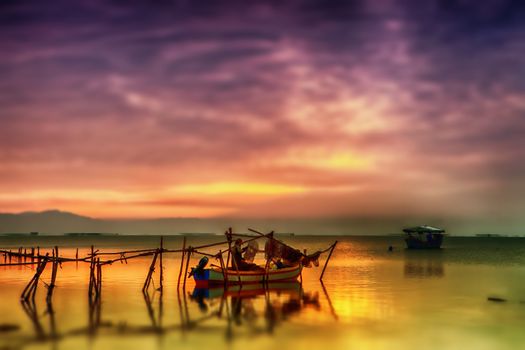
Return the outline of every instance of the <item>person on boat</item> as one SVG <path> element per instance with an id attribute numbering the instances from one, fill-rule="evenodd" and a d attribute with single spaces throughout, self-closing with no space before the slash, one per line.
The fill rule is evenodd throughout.
<path id="1" fill-rule="evenodd" d="M 235 242 L 231 252 L 232 254 L 232 267 L 239 266 L 241 265 L 243 258 L 243 254 L 247 247 L 243 248 L 242 245 L 242 239 L 240 238 L 235 241 Z"/>
<path id="2" fill-rule="evenodd" d="M 239 238 L 235 242 L 234 246 L 232 248 L 232 268 L 237 269 L 241 271 L 250 271 L 257 270 L 261 269 L 257 264 L 247 262 L 244 258 L 243 254 L 247 249 L 247 247 L 242 247 L 243 240 Z"/>

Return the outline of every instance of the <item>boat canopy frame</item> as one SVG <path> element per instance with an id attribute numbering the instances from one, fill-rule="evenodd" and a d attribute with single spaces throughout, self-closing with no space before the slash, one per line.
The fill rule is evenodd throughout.
<path id="1" fill-rule="evenodd" d="M 402 229 L 404 230 L 402 231 L 408 234 L 416 233 L 421 234 L 425 233 L 440 234 L 444 234 L 446 230 L 426 225 L 421 225 L 423 226 L 419 226 Z"/>

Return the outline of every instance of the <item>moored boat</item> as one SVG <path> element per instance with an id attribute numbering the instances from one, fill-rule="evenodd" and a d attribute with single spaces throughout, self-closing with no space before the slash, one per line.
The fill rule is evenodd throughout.
<path id="1" fill-rule="evenodd" d="M 253 271 L 237 271 L 234 269 L 226 269 L 226 277 L 228 284 L 259 284 L 265 282 L 275 282 L 296 281 L 300 275 L 302 270 L 302 263 L 295 266 L 278 269 L 269 269 L 267 274 L 264 269 Z M 207 268 L 193 274 L 196 285 L 199 288 L 204 288 L 215 285 L 221 285 L 225 283 L 225 277 L 221 268 L 213 267 L 211 268 Z"/>
<path id="2" fill-rule="evenodd" d="M 308 268 L 319 265 L 319 259 L 322 253 L 329 253 L 320 276 L 321 281 L 329 260 L 337 244 L 337 240 L 327 248 L 308 255 L 305 250 L 296 249 L 281 241 L 274 238 L 274 231 L 265 234 L 249 228 L 249 230 L 257 235 L 237 234 L 230 228 L 225 234 L 227 241 L 198 247 L 203 248 L 216 247 L 226 243 L 228 247 L 215 254 L 205 253 L 192 247 L 188 247 L 188 254 L 196 253 L 204 255 L 196 266 L 192 268 L 188 276 L 193 278 L 197 288 L 207 288 L 220 285 L 227 286 L 227 285 L 264 284 L 279 282 L 295 282 L 301 274 L 303 267 Z M 264 253 L 265 264 L 255 264 L 255 257 L 258 253 Z M 210 258 L 218 260 L 221 266 L 213 265 L 207 266 Z M 257 240 L 265 240 L 264 249 L 259 249 Z M 180 271 L 183 272 L 184 258 L 184 250 Z M 186 271 L 188 270 L 189 254 L 186 259 Z"/>
<path id="3" fill-rule="evenodd" d="M 406 244 L 408 249 L 440 249 L 443 241 L 445 230 L 431 226 L 423 225 L 421 226 L 414 227 L 402 229 L 407 235 L 405 239 Z"/>

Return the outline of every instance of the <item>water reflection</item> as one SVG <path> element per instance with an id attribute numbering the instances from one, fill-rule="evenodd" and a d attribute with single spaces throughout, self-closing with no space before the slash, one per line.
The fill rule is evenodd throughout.
<path id="1" fill-rule="evenodd" d="M 441 278 L 445 276 L 445 272 L 443 260 L 443 257 L 440 251 L 422 251 L 420 252 L 409 252 L 405 257 L 404 274 L 406 278 Z"/>
<path id="2" fill-rule="evenodd" d="M 225 331 L 227 340 L 234 340 L 236 330 L 249 330 L 251 335 L 264 334 L 272 334 L 279 325 L 307 309 L 321 310 L 318 292 L 305 292 L 300 283 L 296 282 L 274 283 L 267 285 L 259 285 L 231 286 L 227 289 L 221 288 L 215 288 L 205 289 L 195 288 L 190 296 L 190 300 L 197 305 L 202 314 L 216 317 L 225 323 L 226 327 Z"/>
<path id="3" fill-rule="evenodd" d="M 143 293 L 144 305 L 148 316 L 147 323 L 141 317 L 143 324 L 128 324 L 125 320 L 115 321 L 104 320 L 101 298 L 88 297 L 88 309 L 86 326 L 70 329 L 57 326 L 52 304 L 46 305 L 45 311 L 39 310 L 34 299 L 23 300 L 21 305 L 33 328 L 33 335 L 21 336 L 15 343 L 21 348 L 33 343 L 57 342 L 72 336 L 83 335 L 92 338 L 104 335 L 132 336 L 144 334 L 160 336 L 168 332 L 180 332 L 184 334 L 188 332 L 209 332 L 213 329 L 217 332 L 222 332 L 228 342 L 233 342 L 239 336 L 247 332 L 252 336 L 273 334 L 276 328 L 300 315 L 305 310 L 322 311 L 319 291 L 305 291 L 300 283 L 290 282 L 261 285 L 230 286 L 226 289 L 222 288 L 204 289 L 195 288 L 192 292 L 178 291 L 176 296 L 178 304 L 179 320 L 171 318 L 164 320 L 164 296 L 162 292 Z M 323 291 L 330 307 L 330 312 L 337 318 L 327 291 L 323 285 Z"/>

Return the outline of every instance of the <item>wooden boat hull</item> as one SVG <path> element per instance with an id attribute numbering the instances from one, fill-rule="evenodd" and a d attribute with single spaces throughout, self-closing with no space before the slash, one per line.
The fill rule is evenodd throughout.
<path id="1" fill-rule="evenodd" d="M 263 271 L 237 271 L 229 269 L 227 271 L 226 276 L 228 283 L 232 285 L 243 284 L 259 284 L 265 282 L 271 283 L 271 282 L 294 281 L 300 276 L 302 268 L 301 264 L 296 266 L 273 270 L 269 270 L 268 275 Z M 208 268 L 210 269 L 205 269 L 200 273 L 194 274 L 194 278 L 197 288 L 205 288 L 209 286 L 224 284 L 225 280 L 222 270 L 219 268 Z"/>

